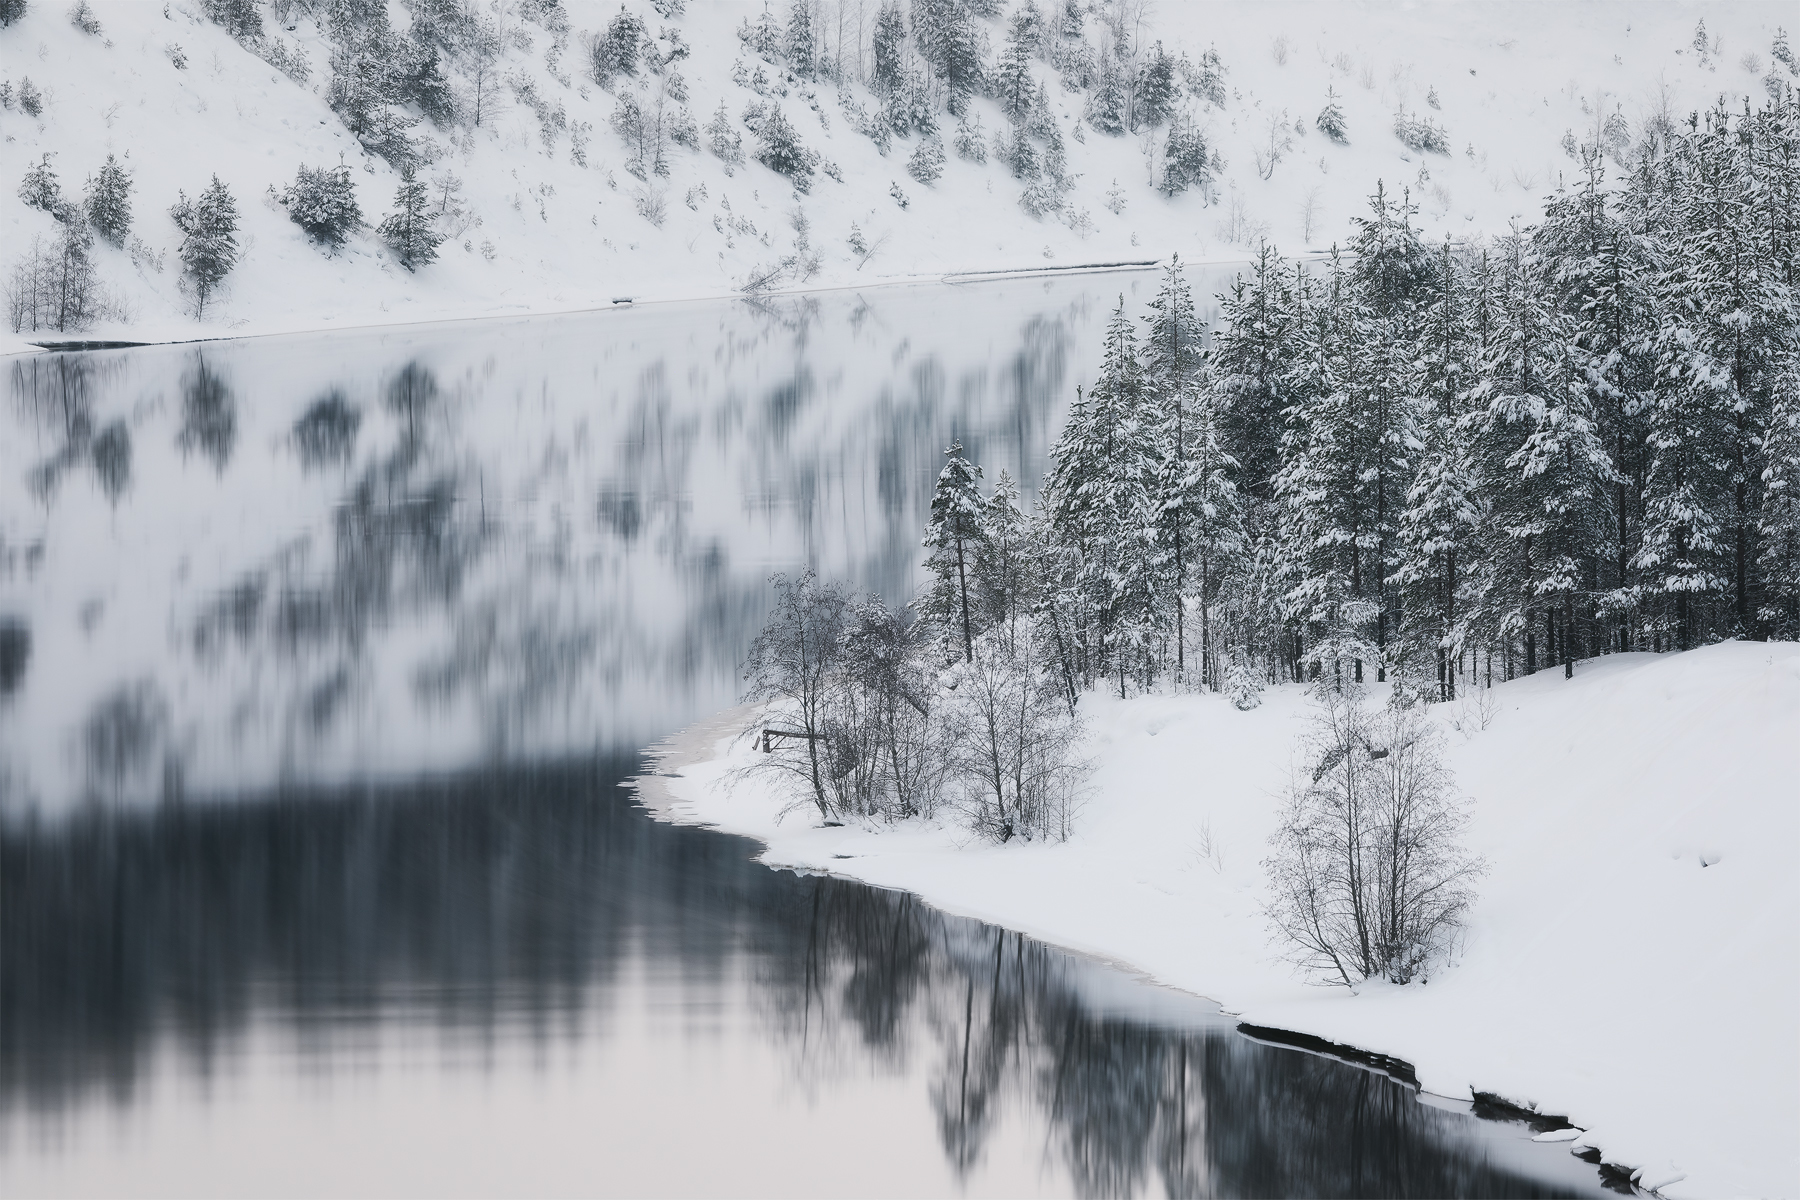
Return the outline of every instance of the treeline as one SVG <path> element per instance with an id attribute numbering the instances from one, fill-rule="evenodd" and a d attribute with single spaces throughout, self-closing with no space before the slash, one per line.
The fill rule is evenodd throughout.
<path id="1" fill-rule="evenodd" d="M 1177 262 L 1139 328 L 1121 306 L 1107 329 L 1104 365 L 1093 387 L 1077 396 L 1051 462 L 1020 572 L 1033 621 L 1047 628 L 1067 688 L 1228 687 L 1246 704 L 1260 685 L 1287 679 L 1377 680 L 1449 700 L 1462 688 L 1613 651 L 1683 649 L 1714 639 L 1800 636 L 1800 358 L 1794 302 L 1800 161 L 1793 90 L 1757 111 L 1715 109 L 1647 144 L 1622 186 L 1609 186 L 1599 154 L 1587 154 L 1583 179 L 1550 198 L 1540 222 L 1487 243 L 1425 245 L 1412 224 L 1413 205 L 1379 190 L 1347 245 L 1319 267 L 1288 263 L 1268 247 L 1222 301 L 1222 322 L 1208 346 Z M 966 644 L 987 619 L 976 604 L 958 638 Z M 979 546 L 1010 537 L 986 525 L 972 534 Z"/>

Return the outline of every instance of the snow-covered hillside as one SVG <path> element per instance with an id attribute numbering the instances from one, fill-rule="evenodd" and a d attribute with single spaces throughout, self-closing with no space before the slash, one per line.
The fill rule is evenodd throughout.
<path id="1" fill-rule="evenodd" d="M 415 126 L 445 240 L 439 261 L 409 274 L 373 231 L 393 206 L 399 173 L 360 145 L 328 102 L 333 36 L 314 17 L 326 4 L 261 6 L 265 36 L 240 43 L 207 17 L 203 0 L 91 3 L 88 33 L 59 0 L 32 0 L 0 41 L 0 75 L 12 88 L 0 117 L 0 232 L 8 269 L 36 237 L 54 240 L 56 221 L 15 194 L 20 177 L 46 153 L 68 200 L 112 153 L 132 173 L 134 222 L 125 246 L 95 245 L 96 268 L 115 310 L 87 336 L 158 339 L 577 309 L 616 301 L 731 294 L 793 257 L 775 287 L 862 285 L 899 278 L 1167 257 L 1230 262 L 1266 235 L 1290 253 L 1338 240 L 1378 181 L 1411 191 L 1430 235 L 1492 232 L 1533 213 L 1574 161 L 1563 143 L 1615 140 L 1719 98 L 1763 95 L 1782 4 L 1642 5 L 1085 4 L 1085 36 L 1098 45 L 1110 19 L 1145 52 L 1156 43 L 1197 63 L 1212 49 L 1223 68 L 1221 104 L 1183 89 L 1179 100 L 1216 168 L 1209 184 L 1170 198 L 1159 192 L 1166 128 L 1108 138 L 1082 119 L 1087 94 L 1065 89 L 1048 61 L 1030 66 L 1048 93 L 1072 182 L 1058 210 L 1033 218 L 1019 204 L 1024 185 L 992 154 L 991 139 L 1009 123 L 995 99 L 976 97 L 965 121 L 991 144 L 985 164 L 954 152 L 955 117 L 937 113 L 946 153 L 942 176 L 927 186 L 907 173 L 920 136 L 895 137 L 884 154 L 852 115 L 881 107 L 862 83 L 804 82 L 746 49 L 737 28 L 763 10 L 749 3 L 632 4 L 665 51 L 684 45 L 685 109 L 703 126 L 721 107 L 748 150 L 756 143 L 742 116 L 751 103 L 776 104 L 822 163 L 807 194 L 752 157 L 733 167 L 705 149 L 670 146 L 667 177 L 634 178 L 612 119 L 627 78 L 602 89 L 590 75 L 588 40 L 619 13 L 612 0 L 477 6 L 499 36 L 498 58 L 480 71 L 471 53 L 446 52 L 442 66 L 462 111 L 448 124 Z M 179 193 L 196 196 L 216 173 L 238 200 L 242 257 L 202 323 L 178 286 L 180 233 L 168 214 Z M 348 163 L 366 226 L 333 253 L 310 240 L 276 199 L 302 166 L 333 166 Z M 864 60 L 875 22 L 875 0 L 819 0 L 813 23 L 824 52 Z M 1400 113 L 1440 127 L 1450 152 L 1422 154 L 1393 131 Z M 990 70 L 1006 46 L 1008 6 L 977 24 Z M 1348 144 L 1333 142 L 1315 124 L 1334 95 L 1344 114 Z M 404 32 L 423 6 L 394 3 L 387 20 Z M 26 78 L 42 98 L 34 117 L 17 98 Z M 2 332 L 0 346 L 20 350 L 32 336 Z M 1701 20 L 1709 47 L 1695 50 Z"/>
<path id="2" fill-rule="evenodd" d="M 1554 672 L 1521 679 L 1429 711 L 1445 732 L 1457 786 L 1475 801 L 1468 842 L 1490 865 L 1460 958 L 1421 986 L 1312 987 L 1290 972 L 1266 937 L 1262 868 L 1310 703 L 1298 686 L 1273 689 L 1260 709 L 1239 713 L 1221 696 L 1083 697 L 1097 769 L 1093 792 L 1068 843 L 1000 846 L 974 842 L 956 825 L 818 828 L 809 808 L 779 819 L 787 799 L 734 769 L 757 760 L 748 738 L 691 737 L 652 784 L 670 789 L 665 814 L 760 837 L 768 863 L 824 870 L 919 893 L 932 903 L 1133 966 L 1162 981 L 1215 998 L 1253 1024 L 1302 1031 L 1413 1062 L 1425 1090 L 1465 1100 L 1477 1089 L 1566 1117 L 1582 1131 L 1545 1134 L 1639 1172 L 1638 1183 L 1670 1196 L 1792 1195 L 1800 1190 L 1800 1082 L 1793 998 L 1800 989 L 1800 881 L 1792 862 L 1799 839 L 1800 645 L 1734 642 L 1673 655 L 1620 654 L 1580 665 L 1571 682 Z"/>

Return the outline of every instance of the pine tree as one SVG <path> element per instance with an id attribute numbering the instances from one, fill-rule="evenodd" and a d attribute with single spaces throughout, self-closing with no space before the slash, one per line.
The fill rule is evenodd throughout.
<path id="1" fill-rule="evenodd" d="M 1007 472 L 1002 470 L 993 492 L 982 510 L 981 525 L 983 536 L 977 550 L 975 575 L 980 627 L 998 636 L 1009 654 L 1017 650 L 1023 627 L 1039 598 L 1038 551 L 1030 522 L 1021 508 L 1018 486 Z"/>
<path id="2" fill-rule="evenodd" d="M 88 180 L 85 199 L 86 218 L 100 237 L 116 246 L 122 246 L 129 233 L 131 222 L 130 194 L 132 187 L 131 177 L 117 162 L 114 156 L 109 154 L 97 175 Z"/>
<path id="3" fill-rule="evenodd" d="M 1035 33 L 1031 14 L 1024 10 L 1016 12 L 1010 22 L 1006 48 L 996 69 L 993 82 L 994 97 L 1015 125 L 1021 123 L 1029 113 L 1034 100 L 1036 89 L 1031 68 L 1032 51 L 1035 44 Z"/>
<path id="4" fill-rule="evenodd" d="M 816 69 L 816 41 L 812 23 L 811 0 L 793 0 L 784 40 L 787 62 L 794 72 L 802 79 L 811 79 Z"/>
<path id="5" fill-rule="evenodd" d="M 1284 414 L 1289 401 L 1287 378 L 1294 355 L 1295 297 L 1286 280 L 1287 264 L 1267 242 L 1260 244 L 1250 277 L 1239 276 L 1229 293 L 1221 298 L 1222 325 L 1213 350 L 1213 371 L 1223 404 L 1221 416 L 1227 449 L 1240 465 L 1240 483 L 1247 495 L 1266 499 L 1273 496 Z"/>
<path id="6" fill-rule="evenodd" d="M 280 202 L 287 208 L 289 217 L 312 237 L 330 247 L 340 246 L 363 222 L 349 167 L 340 160 L 339 168 L 309 168 L 303 164 L 298 169 L 295 182 L 280 195 Z"/>
<path id="7" fill-rule="evenodd" d="M 239 253 L 236 237 L 238 219 L 234 198 L 215 174 L 209 186 L 192 202 L 181 192 L 170 214 L 184 236 L 179 251 L 186 277 L 196 302 L 196 317 L 203 320 L 207 302 L 236 264 Z"/>
<path id="8" fill-rule="evenodd" d="M 27 206 L 54 213 L 60 208 L 62 203 L 58 178 L 50 164 L 51 154 L 47 152 L 23 175 L 18 192 L 19 197 Z"/>
<path id="9" fill-rule="evenodd" d="M 725 102 L 721 100 L 718 109 L 705 128 L 709 150 L 725 164 L 725 172 L 728 177 L 733 173 L 733 167 L 743 162 L 742 140 L 725 107 Z"/>
<path id="10" fill-rule="evenodd" d="M 1200 128 L 1190 115 L 1183 112 L 1170 121 L 1164 149 L 1164 168 L 1159 190 L 1169 197 L 1180 195 L 1192 186 L 1206 184 L 1210 179 L 1209 151 Z"/>
<path id="11" fill-rule="evenodd" d="M 1072 605 L 1084 674 L 1089 679 L 1116 672 L 1122 694 L 1128 671 L 1141 667 L 1158 593 L 1154 540 L 1157 514 L 1153 492 L 1156 469 L 1153 423 L 1145 421 L 1146 391 L 1135 332 L 1121 299 L 1106 329 L 1104 360 L 1092 390 L 1078 397 L 1052 455 L 1052 465 L 1045 485 L 1047 514 L 1054 538 L 1070 552 L 1074 565 Z"/>
<path id="12" fill-rule="evenodd" d="M 919 53 L 946 90 L 948 111 L 959 116 L 963 113 L 967 100 L 983 87 L 983 72 L 975 26 L 963 0 L 912 0 L 912 26 Z"/>
<path id="13" fill-rule="evenodd" d="M 931 515 L 923 545 L 931 551 L 927 564 L 935 579 L 926 601 L 927 615 L 937 622 L 949 639 L 960 640 L 966 661 L 972 661 L 980 602 L 970 596 L 976 581 L 976 567 L 985 537 L 982 502 L 979 494 L 980 468 L 967 461 L 960 440 L 946 449 L 947 463 L 940 474 L 931 503 Z"/>
<path id="14" fill-rule="evenodd" d="M 382 221 L 378 229 L 379 234 L 404 267 L 411 272 L 436 260 L 438 246 L 443 238 L 432 229 L 427 188 L 416 177 L 409 165 L 404 169 L 395 197 L 395 211 Z"/>
<path id="15" fill-rule="evenodd" d="M 1163 49 L 1162 43 L 1157 41 L 1146 62 L 1141 66 L 1132 91 L 1132 131 L 1158 128 L 1173 116 L 1180 93 L 1174 61 Z"/>
<path id="16" fill-rule="evenodd" d="M 930 185 L 941 176 L 946 157 L 941 143 L 936 137 L 927 137 L 922 139 L 907 164 L 908 173 L 920 183 Z"/>
<path id="17" fill-rule="evenodd" d="M 905 41 L 905 24 L 898 0 L 887 0 L 878 12 L 873 37 L 873 69 L 870 80 L 870 88 L 878 95 L 885 96 L 900 85 L 903 73 L 903 56 Z"/>
<path id="18" fill-rule="evenodd" d="M 1347 125 L 1343 110 L 1333 89 L 1328 89 L 1328 102 L 1315 119 L 1315 127 L 1333 141 L 1342 144 L 1348 144 Z"/>

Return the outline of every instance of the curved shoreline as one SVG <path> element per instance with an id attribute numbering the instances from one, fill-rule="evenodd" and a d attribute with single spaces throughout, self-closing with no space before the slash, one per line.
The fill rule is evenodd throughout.
<path id="1" fill-rule="evenodd" d="M 1385 1076 L 1411 1089 L 1415 1095 L 1462 1108 L 1481 1120 L 1524 1124 L 1539 1135 L 1573 1130 L 1573 1137 L 1543 1140 L 1568 1144 L 1572 1156 L 1592 1166 L 1601 1185 L 1615 1191 L 1628 1190 L 1630 1194 L 1660 1196 L 1660 1191 L 1637 1184 L 1638 1169 L 1604 1160 L 1598 1148 L 1579 1140 L 1587 1132 L 1563 1117 L 1471 1086 L 1471 1100 L 1430 1091 L 1421 1084 L 1415 1065 L 1404 1059 L 1299 1030 L 1235 1020 L 1235 1032 L 1251 1040 L 1324 1057 Z M 675 809 L 682 802 L 666 780 L 685 777 L 684 769 L 717 760 L 721 741 L 743 737 L 753 726 L 760 706 L 746 704 L 723 710 L 645 748 L 641 754 L 659 769 L 624 781 L 653 820 L 713 829 L 755 842 L 764 848 L 758 860 L 771 869 L 803 869 L 797 865 L 768 862 L 771 844 L 756 832 L 709 821 L 687 819 Z M 1025 929 L 990 914 L 962 913 L 913 888 L 903 888 L 931 907 L 956 915 L 969 916 L 1041 941 L 1065 953 L 1088 958 L 1122 972 L 1148 986 L 1173 990 L 1217 1006 L 1227 1019 L 1238 1016 L 1215 998 L 1159 979 L 1130 962 L 1092 948 L 1075 945 L 1039 930 Z M 826 866 L 807 864 L 803 870 L 833 875 L 869 886 L 888 887 Z"/>

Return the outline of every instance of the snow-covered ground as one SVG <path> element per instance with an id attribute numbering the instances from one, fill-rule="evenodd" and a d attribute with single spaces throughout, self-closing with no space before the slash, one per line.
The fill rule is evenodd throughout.
<path id="1" fill-rule="evenodd" d="M 1263 860 L 1310 704 L 1299 687 L 1277 688 L 1247 714 L 1212 696 L 1084 699 L 1097 775 L 1073 839 L 1062 845 L 977 844 L 951 821 L 880 828 L 821 828 L 809 805 L 788 815 L 768 776 L 741 772 L 757 758 L 749 739 L 712 738 L 712 758 L 689 743 L 667 763 L 665 817 L 752 835 L 768 843 L 767 863 L 829 871 L 917 892 L 932 903 L 1135 967 L 1158 980 L 1214 998 L 1252 1024 L 1303 1031 L 1412 1062 L 1426 1091 L 1467 1100 L 1474 1088 L 1567 1117 L 1583 1131 L 1571 1148 L 1597 1147 L 1607 1161 L 1641 1169 L 1640 1184 L 1673 1197 L 1800 1194 L 1800 1035 L 1793 1006 L 1800 989 L 1800 645 L 1731 642 L 1677 655 L 1625 654 L 1495 687 L 1487 713 L 1471 703 L 1434 706 L 1460 790 L 1475 801 L 1468 842 L 1490 865 L 1461 956 L 1421 986 L 1312 987 L 1281 961 L 1262 916 Z"/>
<path id="2" fill-rule="evenodd" d="M 47 96 L 42 116 L 0 110 L 0 269 L 56 224 L 15 195 L 19 178 L 45 152 L 71 198 L 111 152 L 133 171 L 137 253 L 98 245 L 99 273 L 126 313 L 88 336 L 154 340 L 587 309 L 627 295 L 640 300 L 734 294 L 750 276 L 794 251 L 803 213 L 820 269 L 788 286 L 855 286 L 955 272 L 1167 257 L 1229 262 L 1265 235 L 1290 254 L 1340 241 L 1378 182 L 1411 191 L 1429 235 L 1492 233 L 1533 215 L 1575 161 L 1561 146 L 1565 133 L 1586 141 L 1614 111 L 1634 130 L 1654 114 L 1761 97 L 1775 27 L 1792 16 L 1785 4 L 1545 4 L 1183 3 L 1147 8 L 1142 37 L 1196 57 L 1214 45 L 1226 68 L 1227 103 L 1191 104 L 1222 164 L 1212 195 L 1163 196 L 1151 186 L 1156 139 L 1079 134 L 1081 95 L 1061 91 L 1043 62 L 1077 181 L 1062 215 L 1033 219 L 1017 204 L 1022 185 L 1000 164 L 950 159 L 936 184 L 918 185 L 905 170 L 917 138 L 897 139 L 885 157 L 849 121 L 832 84 L 779 83 L 778 101 L 809 147 L 839 167 L 842 183 L 820 174 L 807 196 L 753 159 L 731 171 L 713 155 L 674 148 L 670 176 L 643 185 L 625 171 L 625 144 L 608 128 L 615 98 L 584 77 L 583 38 L 617 13 L 615 0 L 568 0 L 566 36 L 512 14 L 500 73 L 508 83 L 479 128 L 421 129 L 440 153 L 424 176 L 460 179 L 462 215 L 446 214 L 442 260 L 409 275 L 368 228 L 332 255 L 308 240 L 274 198 L 302 165 L 352 164 L 361 207 L 371 227 L 392 208 L 397 172 L 364 152 L 325 101 L 330 43 L 299 5 L 285 29 L 264 9 L 267 31 L 310 64 L 309 81 L 299 84 L 204 20 L 197 0 L 93 2 L 101 33 L 82 33 L 57 0 L 36 0 L 0 40 L 0 75 L 16 86 L 28 76 Z M 180 190 L 196 196 L 217 172 L 241 207 L 243 258 L 203 325 L 186 314 L 170 208 Z M 734 31 L 760 4 L 695 0 L 671 23 L 634 0 L 654 29 L 674 25 L 690 47 L 688 108 L 703 125 L 722 100 L 735 122 L 756 93 L 731 80 L 734 61 L 755 65 Z M 1427 117 L 1446 128 L 1452 153 L 1419 155 L 1392 132 L 1397 110 Z M 1331 90 L 1347 114 L 1349 145 L 1335 145 L 1312 126 Z M 666 217 L 659 227 L 638 214 L 640 191 L 659 195 Z M 986 99 L 973 104 L 984 130 L 1004 126 L 999 106 Z M 984 22 L 992 59 L 1004 46 L 1005 24 Z M 1694 51 L 1695 24 L 1703 18 L 1713 43 L 1704 57 Z M 875 252 L 865 259 L 849 248 L 853 223 Z M 0 352 L 24 350 L 29 336 L 3 331 Z M 586 126 L 585 166 L 577 162 L 572 130 Z M 541 124 L 538 110 L 563 113 L 563 127 Z M 392 24 L 407 28 L 406 8 L 391 4 Z M 453 63 L 452 86 L 470 86 Z"/>

